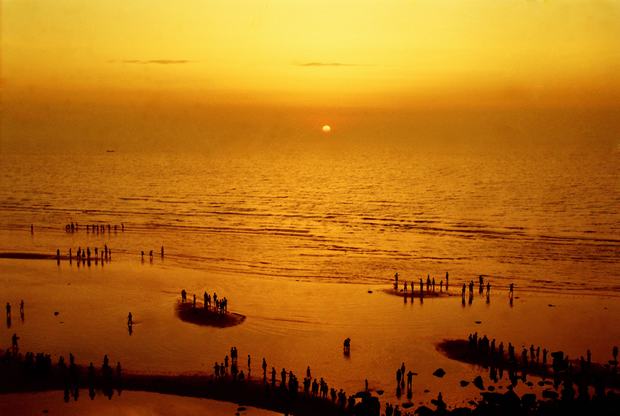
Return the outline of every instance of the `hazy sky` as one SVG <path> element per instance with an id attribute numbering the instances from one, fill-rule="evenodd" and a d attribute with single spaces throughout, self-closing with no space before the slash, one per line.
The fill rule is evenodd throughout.
<path id="1" fill-rule="evenodd" d="M 165 114 L 164 120 L 174 112 L 202 117 L 205 107 L 283 106 L 312 107 L 317 114 L 315 122 L 325 118 L 322 109 L 358 107 L 388 110 L 464 108 L 530 108 L 537 107 L 618 108 L 620 104 L 620 1 L 593 0 L 287 0 L 2 0 L 1 70 L 4 140 L 39 125 L 38 136 L 76 124 L 91 125 L 95 135 L 105 131 L 107 121 L 139 131 L 152 122 L 134 114 Z M 211 110 L 210 119 L 221 119 Z M 335 111 L 325 112 L 335 118 Z"/>
<path id="2" fill-rule="evenodd" d="M 546 101 L 581 100 L 594 103 L 608 102 L 618 97 L 620 66 L 620 1 L 576 0 L 351 0 L 183 0 L 179 1 L 137 0 L 2 0 L 2 82 L 9 89 L 32 86 L 50 89 L 89 89 L 152 90 L 204 96 L 206 100 L 308 102 L 319 105 L 331 101 L 375 105 L 428 101 L 507 101 L 540 98 Z"/>

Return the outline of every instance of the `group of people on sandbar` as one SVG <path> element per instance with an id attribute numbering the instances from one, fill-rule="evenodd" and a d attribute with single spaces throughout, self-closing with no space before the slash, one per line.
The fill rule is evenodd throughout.
<path id="1" fill-rule="evenodd" d="M 219 313 L 224 314 L 228 312 L 227 305 L 228 307 L 228 302 L 226 297 L 218 298 L 216 291 L 211 296 L 206 290 L 203 294 L 203 308 L 206 310 L 211 310 Z M 181 299 L 182 303 L 187 303 L 187 293 L 184 288 L 181 292 Z M 192 308 L 196 309 L 197 307 L 196 295 L 193 294 L 192 304 Z"/>
<path id="2" fill-rule="evenodd" d="M 100 259 L 103 266 L 104 261 L 111 261 L 112 251 L 105 243 L 103 249 L 96 247 L 91 250 L 91 247 L 82 248 L 78 246 L 75 257 L 79 266 L 80 263 L 84 264 L 88 264 L 90 267 L 91 260 L 97 263 Z M 68 253 L 68 259 L 71 264 L 74 256 L 72 248 L 69 248 Z M 56 255 L 57 262 L 60 262 L 61 258 L 61 250 L 57 248 Z"/>
<path id="3" fill-rule="evenodd" d="M 439 292 L 444 292 L 444 279 L 440 280 L 438 285 L 437 285 L 435 277 L 431 277 L 428 273 L 426 281 L 426 291 L 424 288 L 424 279 L 422 278 L 419 279 L 419 291 L 418 293 L 420 297 L 424 297 L 425 293 L 427 294 L 436 292 L 438 286 Z M 403 281 L 403 292 L 406 297 L 409 292 L 413 298 L 415 290 L 415 285 L 414 281 L 406 282 L 408 281 Z M 397 271 L 394 276 L 394 288 L 397 292 L 399 289 L 399 274 Z M 448 291 L 449 285 L 449 274 L 450 273 L 446 272 L 445 279 L 445 290 Z"/>
<path id="4" fill-rule="evenodd" d="M 106 224 L 87 224 L 86 229 L 87 233 L 93 232 L 97 234 L 101 233 L 105 233 L 107 228 L 108 235 L 112 230 L 116 233 L 118 230 L 119 226 L 115 224 L 116 225 Z M 72 222 L 65 225 L 65 231 L 68 233 L 74 233 L 79 231 L 79 224 L 76 222 Z M 123 223 L 120 223 L 121 232 L 125 232 L 125 227 Z"/>
<path id="5" fill-rule="evenodd" d="M 438 286 L 436 280 L 436 279 L 428 274 L 425 282 L 423 278 L 419 278 L 419 289 L 418 294 L 422 299 L 425 294 L 436 293 L 437 291 L 437 286 L 440 293 L 449 290 L 449 273 L 446 271 L 444 286 L 444 279 L 440 280 Z M 486 287 L 486 292 L 487 302 L 490 298 L 491 286 L 489 279 L 485 282 L 484 276 L 480 275 L 478 279 L 478 291 L 480 295 L 484 294 Z M 473 299 L 475 285 L 473 280 L 469 280 L 471 282 L 462 284 L 461 295 L 464 300 L 468 288 L 470 301 Z M 413 298 L 415 292 L 415 283 L 412 281 L 408 282 L 403 280 L 402 285 L 402 291 L 406 297 L 409 292 Z M 399 274 L 397 271 L 394 276 L 394 282 L 393 284 L 394 290 L 399 291 Z M 514 283 L 510 283 L 509 288 L 509 297 L 512 304 L 514 292 Z"/>

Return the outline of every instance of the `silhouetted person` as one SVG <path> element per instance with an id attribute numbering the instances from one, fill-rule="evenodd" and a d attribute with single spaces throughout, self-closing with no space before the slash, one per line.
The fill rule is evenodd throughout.
<path id="1" fill-rule="evenodd" d="M 462 289 L 462 297 L 464 300 L 465 296 L 466 288 L 466 284 L 464 283 L 463 282 Z"/>
<path id="2" fill-rule="evenodd" d="M 351 340 L 350 338 L 346 338 L 343 343 L 344 351 L 345 355 L 351 354 L 350 353 L 350 344 Z"/>
<path id="3" fill-rule="evenodd" d="M 32 223 L 30 227 L 31 233 L 32 234 L 34 234 L 34 227 Z"/>
<path id="4" fill-rule="evenodd" d="M 132 326 L 133 324 L 133 319 L 132 314 L 130 311 L 128 314 L 128 320 L 127 322 L 128 326 Z"/>
<path id="5" fill-rule="evenodd" d="M 208 304 L 208 295 L 206 291 L 205 291 L 203 295 L 203 305 L 204 309 L 206 309 Z"/>
<path id="6" fill-rule="evenodd" d="M 12 337 L 12 349 L 14 354 L 18 352 L 19 348 L 18 347 L 18 341 L 20 338 L 20 336 L 19 338 L 15 332 Z"/>
<path id="7" fill-rule="evenodd" d="M 6 314 L 7 318 L 10 318 L 11 316 L 11 306 L 9 302 L 7 302 L 6 305 Z"/>
<path id="8" fill-rule="evenodd" d="M 397 271 L 394 276 L 394 289 L 397 290 L 398 290 L 398 279 L 399 275 Z"/>
<path id="9" fill-rule="evenodd" d="M 160 252 L 161 258 L 165 257 L 164 256 L 164 247 L 162 244 Z"/>
<path id="10" fill-rule="evenodd" d="M 186 299 L 187 293 L 184 288 L 181 292 L 182 300 L 182 302 L 186 302 L 187 298 Z"/>
<path id="11" fill-rule="evenodd" d="M 509 288 L 509 295 L 512 296 L 514 292 L 514 283 L 510 283 Z"/>
<path id="12" fill-rule="evenodd" d="M 116 371 L 116 376 L 119 381 L 120 381 L 122 373 L 122 370 L 120 362 L 117 362 Z"/>
<path id="13" fill-rule="evenodd" d="M 449 285 L 449 274 L 450 273 L 446 272 L 446 276 L 445 281 L 446 279 L 446 286 L 445 284 L 446 290 L 447 292 Z"/>
<path id="14" fill-rule="evenodd" d="M 267 374 L 266 375 L 267 368 L 267 364 L 265 358 L 263 357 L 262 361 L 263 379 L 266 380 Z"/>
<path id="15" fill-rule="evenodd" d="M 196 306 L 196 296 L 197 295 L 193 294 L 193 301 L 192 306 L 195 310 Z"/>
<path id="16" fill-rule="evenodd" d="M 24 303 L 23 298 L 20 302 L 20 315 L 22 322 L 24 319 L 24 313 L 25 315 L 24 307 Z"/>

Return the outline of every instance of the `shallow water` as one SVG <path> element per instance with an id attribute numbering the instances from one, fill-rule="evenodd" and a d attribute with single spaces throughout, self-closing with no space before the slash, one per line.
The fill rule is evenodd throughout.
<path id="1" fill-rule="evenodd" d="M 238 405 L 206 399 L 199 399 L 151 393 L 126 391 L 119 395 L 114 395 L 110 400 L 99 394 L 92 401 L 88 396 L 88 392 L 83 390 L 77 400 L 71 398 L 69 402 L 64 402 L 62 391 L 55 391 L 40 393 L 0 394 L 0 414 L 8 416 L 13 415 L 27 416 L 42 415 L 100 415 L 123 416 L 151 416 L 177 414 L 198 414 L 208 416 L 232 415 L 265 416 L 279 414 L 274 412 L 249 407 L 237 413 Z"/>
<path id="2" fill-rule="evenodd" d="M 403 279 L 416 279 L 430 273 L 439 280 L 449 270 L 455 282 L 487 274 L 497 286 L 515 282 L 521 290 L 613 294 L 620 294 L 620 211 L 620 149 L 614 141 L 603 137 L 578 143 L 505 143 L 501 141 L 468 146 L 422 145 L 414 140 L 376 145 L 366 143 L 292 144 L 284 149 L 205 149 L 190 153 L 175 150 L 168 153 L 0 154 L 0 251 L 68 252 L 69 247 L 102 246 L 106 242 L 118 254 L 135 257 L 140 252 L 167 246 L 167 262 L 212 274 L 231 273 L 242 275 L 345 282 L 386 282 L 399 270 Z M 85 223 L 125 223 L 127 232 L 101 235 L 85 234 Z M 78 234 L 65 234 L 64 225 L 73 221 L 82 225 Z M 32 237 L 28 232 L 31 222 L 37 231 Z"/>
<path id="3" fill-rule="evenodd" d="M 222 361 L 232 345 L 237 346 L 243 370 L 249 353 L 252 359 L 252 378 L 260 377 L 260 361 L 265 357 L 269 367 L 290 369 L 301 377 L 309 364 L 314 377 L 324 377 L 330 385 L 351 393 L 363 389 L 366 377 L 372 390 L 386 390 L 382 401 L 396 401 L 395 371 L 402 361 L 415 372 L 413 394 L 414 402 L 427 402 L 441 391 L 449 404 L 457 404 L 478 396 L 475 387 L 461 388 L 458 383 L 463 379 L 471 381 L 481 371 L 476 367 L 447 359 L 435 350 L 435 344 L 445 338 L 464 338 L 472 331 L 515 344 L 518 350 L 533 343 L 552 350 L 562 349 L 575 359 L 590 348 L 595 362 L 605 362 L 611 358 L 611 349 L 620 339 L 620 306 L 615 297 L 518 294 L 511 307 L 505 291 L 493 290 L 489 302 L 477 296 L 471 305 L 462 305 L 460 296 L 410 301 L 385 293 L 385 285 L 319 283 L 211 273 L 171 266 L 166 262 L 114 261 L 103 267 L 78 267 L 67 262 L 15 260 L 0 260 L 0 294 L 15 306 L 24 297 L 26 304 L 25 321 L 15 315 L 10 329 L 5 324 L 0 331 L 0 346 L 9 347 L 12 333 L 18 333 L 23 350 L 43 351 L 66 356 L 72 351 L 79 363 L 100 363 L 104 354 L 109 354 L 111 362 L 120 361 L 127 371 L 180 373 L 213 372 L 214 361 Z M 203 327 L 183 322 L 175 316 L 174 307 L 182 288 L 200 297 L 205 289 L 230 299 L 230 310 L 247 315 L 246 321 L 238 326 L 222 329 Z M 342 340 L 348 336 L 353 340 L 350 358 L 342 354 Z M 136 323 L 131 337 L 127 330 L 126 319 L 130 310 Z M 442 380 L 431 375 L 438 366 L 448 373 Z M 530 391 L 526 386 L 520 385 L 517 392 Z M 497 385 L 506 386 L 508 382 L 505 378 Z"/>

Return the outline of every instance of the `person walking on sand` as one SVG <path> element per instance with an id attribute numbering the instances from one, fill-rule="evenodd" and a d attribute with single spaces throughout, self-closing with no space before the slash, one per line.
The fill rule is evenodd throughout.
<path id="1" fill-rule="evenodd" d="M 445 287 L 446 287 L 446 291 L 448 290 L 449 282 L 449 274 L 450 273 L 446 272 L 446 276 L 445 278 L 446 282 Z"/>
<path id="2" fill-rule="evenodd" d="M 128 326 L 132 326 L 133 324 L 133 319 L 132 314 L 130 311 L 128 314 L 128 320 L 127 322 Z"/>
<path id="3" fill-rule="evenodd" d="M 11 316 L 11 306 L 9 302 L 7 302 L 6 305 L 6 315 L 9 320 Z"/>

